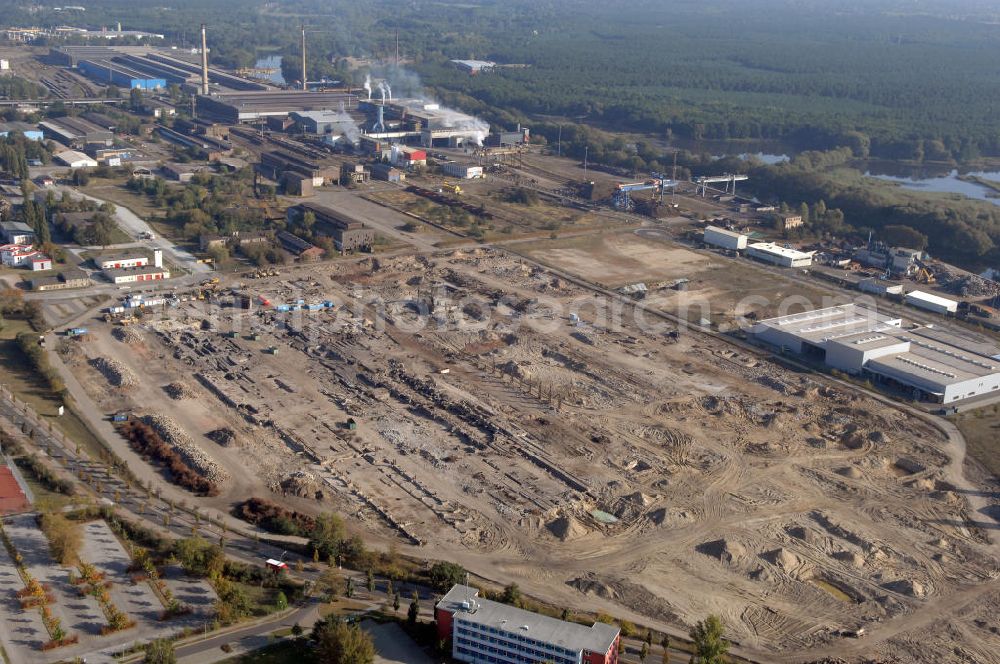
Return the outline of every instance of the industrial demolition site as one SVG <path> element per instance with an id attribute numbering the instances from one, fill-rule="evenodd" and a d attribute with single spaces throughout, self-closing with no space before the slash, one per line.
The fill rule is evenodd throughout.
<path id="1" fill-rule="evenodd" d="M 59 353 L 109 418 L 146 422 L 197 476 L 192 502 L 228 512 L 253 496 L 303 513 L 338 510 L 381 542 L 393 541 L 423 557 L 453 560 L 484 576 L 572 606 L 603 609 L 650 625 L 682 629 L 710 612 L 721 615 L 733 640 L 768 660 L 801 657 L 865 626 L 873 634 L 883 620 L 899 634 L 908 620 L 932 620 L 938 605 L 988 588 L 998 569 L 984 532 L 970 523 L 970 506 L 951 473 L 952 442 L 924 420 L 852 390 L 789 369 L 718 338 L 682 330 L 647 311 L 640 325 L 623 299 L 620 325 L 607 323 L 593 291 L 499 249 L 480 248 L 423 255 L 353 259 L 292 269 L 290 274 L 233 284 L 217 298 L 146 310 L 138 322 L 88 321 L 89 333 L 61 341 Z M 908 647 L 905 635 L 885 647 L 892 653 Z"/>

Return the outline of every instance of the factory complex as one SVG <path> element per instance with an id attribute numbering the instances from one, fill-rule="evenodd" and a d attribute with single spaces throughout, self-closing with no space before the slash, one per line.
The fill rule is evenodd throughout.
<path id="1" fill-rule="evenodd" d="M 990 394 L 1000 389 L 1000 349 L 986 347 L 973 350 L 962 340 L 957 341 L 931 327 L 903 328 L 902 320 L 856 304 L 847 304 L 764 320 L 756 324 L 750 331 L 752 337 L 771 346 L 823 363 L 832 368 L 873 382 L 892 391 L 901 391 L 914 399 L 945 404 Z"/>

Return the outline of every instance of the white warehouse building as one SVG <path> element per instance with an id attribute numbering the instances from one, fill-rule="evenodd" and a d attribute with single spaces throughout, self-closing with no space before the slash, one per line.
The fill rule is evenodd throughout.
<path id="1" fill-rule="evenodd" d="M 851 303 L 769 319 L 757 323 L 750 332 L 753 337 L 770 345 L 799 354 L 810 355 L 825 359 L 826 345 L 830 340 L 860 334 L 868 334 L 901 328 L 902 322 L 901 318 L 884 315 L 872 309 Z"/>
<path id="2" fill-rule="evenodd" d="M 751 331 L 751 335 L 759 340 L 822 362 L 831 367 L 915 399 L 946 404 L 1000 391 L 1000 354 L 990 356 L 987 348 L 970 349 L 963 340 L 961 347 L 949 342 L 948 334 L 926 327 L 902 330 L 901 320 L 852 304 L 760 321 Z"/>
<path id="3" fill-rule="evenodd" d="M 803 252 L 770 242 L 751 243 L 747 248 L 747 256 L 766 262 L 785 267 L 806 267 L 811 265 L 814 252 Z"/>
<path id="4" fill-rule="evenodd" d="M 463 179 L 482 179 L 484 176 L 484 171 L 482 166 L 461 163 L 459 162 L 447 162 L 442 165 L 442 169 L 445 174 L 452 177 Z"/>
<path id="5" fill-rule="evenodd" d="M 954 300 L 922 291 L 916 290 L 905 294 L 904 299 L 907 304 L 925 310 L 940 314 L 956 314 L 958 307 L 958 302 Z"/>
<path id="6" fill-rule="evenodd" d="M 708 245 L 720 247 L 729 250 L 743 250 L 747 248 L 748 236 L 744 234 L 713 226 L 707 226 L 704 231 L 703 242 Z"/>

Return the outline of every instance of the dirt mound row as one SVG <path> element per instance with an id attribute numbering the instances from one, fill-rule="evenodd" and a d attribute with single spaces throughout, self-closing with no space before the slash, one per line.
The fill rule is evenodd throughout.
<path id="1" fill-rule="evenodd" d="M 104 357 L 98 357 L 91 360 L 90 364 L 96 369 L 114 386 L 123 388 L 134 387 L 139 384 L 139 379 L 127 366 L 118 360 Z"/>
<path id="2" fill-rule="evenodd" d="M 216 462 L 208 456 L 172 418 L 158 414 L 148 416 L 143 419 L 169 444 L 174 447 L 190 466 L 214 483 L 219 484 L 229 479 L 228 473 Z"/>

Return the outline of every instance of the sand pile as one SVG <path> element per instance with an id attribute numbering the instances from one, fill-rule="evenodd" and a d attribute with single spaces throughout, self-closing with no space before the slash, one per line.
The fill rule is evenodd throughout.
<path id="1" fill-rule="evenodd" d="M 787 572 L 798 568 L 801 564 L 801 560 L 792 552 L 784 548 L 778 548 L 764 554 L 764 558 L 781 569 Z"/>
<path id="2" fill-rule="evenodd" d="M 789 526 L 785 531 L 791 536 L 806 542 L 813 543 L 816 539 L 816 534 L 814 531 L 801 526 L 795 525 L 797 526 Z"/>
<path id="3" fill-rule="evenodd" d="M 912 597 L 922 598 L 926 596 L 928 592 L 926 587 L 920 582 L 909 579 L 903 579 L 883 584 L 882 587 L 892 591 Z"/>
<path id="4" fill-rule="evenodd" d="M 848 478 L 855 479 L 860 479 L 864 476 L 861 470 L 854 466 L 847 466 L 837 469 L 835 472 L 838 474 Z"/>
<path id="5" fill-rule="evenodd" d="M 546 526 L 550 533 L 560 540 L 565 542 L 580 538 L 588 534 L 588 529 L 572 516 L 568 515 L 564 515 L 548 523 Z"/>
<path id="6" fill-rule="evenodd" d="M 842 562 L 844 562 L 856 568 L 860 568 L 864 566 L 865 562 L 865 558 L 859 553 L 851 551 L 841 550 L 842 551 L 837 551 L 832 554 L 834 558 Z"/>
<path id="7" fill-rule="evenodd" d="M 716 558 L 723 562 L 732 563 L 746 556 L 746 548 L 738 542 L 732 542 L 726 539 L 719 539 L 698 545 L 695 549 L 699 552 Z"/>

